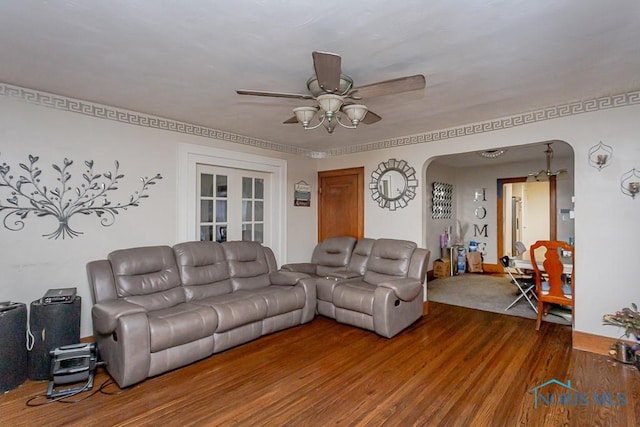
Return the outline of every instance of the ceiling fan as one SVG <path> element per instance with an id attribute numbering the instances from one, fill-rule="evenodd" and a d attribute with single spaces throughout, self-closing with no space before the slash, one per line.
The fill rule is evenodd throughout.
<path id="1" fill-rule="evenodd" d="M 298 94 L 249 90 L 237 90 L 238 95 L 246 95 L 299 99 L 304 100 L 315 100 L 317 105 L 294 108 L 294 116 L 284 121 L 283 124 L 300 123 L 307 131 L 323 125 L 331 135 L 337 124 L 346 128 L 356 128 L 360 123 L 371 124 L 379 121 L 383 118 L 369 110 L 365 105 L 352 102 L 366 98 L 424 89 L 426 84 L 425 76 L 420 74 L 398 78 L 357 87 L 353 86 L 353 78 L 341 73 L 341 56 L 334 53 L 313 51 L 312 55 L 315 73 L 307 82 L 308 94 Z M 313 125 L 314 117 L 319 122 Z M 343 122 L 348 119 L 348 123 Z"/>

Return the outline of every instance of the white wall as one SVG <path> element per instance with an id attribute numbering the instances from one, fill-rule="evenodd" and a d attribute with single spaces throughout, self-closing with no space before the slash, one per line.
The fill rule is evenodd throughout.
<path id="1" fill-rule="evenodd" d="M 65 157 L 74 161 L 69 170 L 73 189 L 81 183 L 85 160 L 94 160 L 94 172 L 101 173 L 113 169 L 113 161 L 118 160 L 123 178 L 108 198 L 112 203 L 127 202 L 129 196 L 140 189 L 140 177 L 161 174 L 163 179 L 149 188 L 148 196 L 137 206 L 120 213 L 111 227 L 103 227 L 95 215 L 76 215 L 71 218 L 70 225 L 84 234 L 72 239 L 50 239 L 41 236 L 57 229 L 57 221 L 51 217 L 38 218 L 29 214 L 21 231 L 11 231 L 0 225 L 0 299 L 29 303 L 39 298 L 50 288 L 77 287 L 82 300 L 81 336 L 90 336 L 92 332 L 90 312 L 91 298 L 85 268 L 87 261 L 105 258 L 111 250 L 148 245 L 173 245 L 180 240 L 177 219 L 179 194 L 184 191 L 177 185 L 178 161 L 178 148 L 181 143 L 206 145 L 211 147 L 285 159 L 287 163 L 286 201 L 275 213 L 287 217 L 285 255 L 278 262 L 309 260 L 317 237 L 316 224 L 317 200 L 313 191 L 311 208 L 293 207 L 293 184 L 303 179 L 316 189 L 316 161 L 309 158 L 249 147 L 213 139 L 122 123 L 31 104 L 7 97 L 0 97 L 0 165 L 9 166 L 16 178 L 26 173 L 18 165 L 29 162 L 28 155 L 38 156 L 43 186 L 55 186 L 57 175 L 51 164 L 61 165 Z M 0 187 L 3 200 L 10 197 L 6 187 Z"/>
<path id="2" fill-rule="evenodd" d="M 48 240 L 40 235 L 53 231 L 56 225 L 50 218 L 28 218 L 22 231 L 12 232 L 0 226 L 0 300 L 10 300 L 28 303 L 40 297 L 48 288 L 76 286 L 83 299 L 82 336 L 91 335 L 90 297 L 85 270 L 86 261 L 103 258 L 114 249 L 136 246 L 174 243 L 178 240 L 177 205 L 181 189 L 177 188 L 178 148 L 180 143 L 197 144 L 287 159 L 287 201 L 282 213 L 287 216 L 286 258 L 279 263 L 308 260 L 316 242 L 317 204 L 316 171 L 364 166 L 367 189 L 370 175 L 379 162 L 394 158 L 407 160 L 420 173 L 418 195 L 406 208 L 391 212 L 381 209 L 368 194 L 365 198 L 365 233 L 369 238 L 388 237 L 411 240 L 425 247 L 431 236 L 442 232 L 427 227 L 429 185 L 425 181 L 425 170 L 432 159 L 438 156 L 552 140 L 567 141 L 575 150 L 576 330 L 618 338 L 619 331 L 601 324 L 601 316 L 639 300 L 634 269 L 640 225 L 638 221 L 640 202 L 622 194 L 619 187 L 621 175 L 633 168 L 640 169 L 640 120 L 640 106 L 627 106 L 532 123 L 500 130 L 418 144 L 315 160 L 213 139 L 116 122 L 31 104 L 0 96 L 0 164 L 10 165 L 15 172 L 20 162 L 26 162 L 29 154 L 39 156 L 44 175 L 52 172 L 51 163 L 61 163 L 65 156 L 74 161 L 72 173 L 77 178 L 84 160 L 94 160 L 98 171 L 109 170 L 114 160 L 119 160 L 124 178 L 112 198 L 119 202 L 138 189 L 138 176 L 160 174 L 165 178 L 157 185 L 152 187 L 140 206 L 121 213 L 111 227 L 102 227 L 94 216 L 72 217 L 72 225 L 84 234 L 73 239 Z M 600 141 L 612 146 L 614 151 L 610 166 L 599 172 L 587 163 L 589 148 Z M 292 207 L 293 183 L 303 179 L 312 186 L 312 207 Z"/>
<path id="3" fill-rule="evenodd" d="M 640 235 L 640 202 L 622 194 L 619 187 L 621 174 L 633 168 L 640 169 L 640 145 L 637 140 L 640 133 L 640 106 L 627 106 L 537 122 L 505 129 L 429 142 L 324 159 L 318 164 L 321 170 L 363 166 L 367 178 L 379 162 L 394 158 L 407 160 L 416 170 L 425 170 L 431 159 L 443 155 L 520 145 L 550 140 L 560 140 L 569 143 L 574 149 L 575 198 L 576 292 L 575 330 L 617 338 L 621 333 L 610 326 L 602 326 L 601 316 L 640 300 L 637 288 L 636 272 L 631 268 L 637 255 L 637 240 Z M 440 235 L 441 229 L 427 229 L 429 187 L 423 172 L 417 197 L 407 207 L 396 212 L 389 212 L 380 208 L 367 196 L 365 206 L 365 232 L 367 236 L 376 237 L 382 236 L 412 240 L 426 247 L 434 234 Z M 614 151 L 610 166 L 600 171 L 588 166 L 588 149 L 600 141 L 612 146 Z M 490 220 L 495 227 L 495 218 Z M 536 159 L 537 170 L 540 160 Z"/>

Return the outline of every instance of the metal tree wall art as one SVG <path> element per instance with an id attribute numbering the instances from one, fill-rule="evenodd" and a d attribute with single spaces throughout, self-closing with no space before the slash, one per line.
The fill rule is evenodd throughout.
<path id="1" fill-rule="evenodd" d="M 151 178 L 145 177 L 140 178 L 142 185 L 141 189 L 130 196 L 128 203 L 118 203 L 114 205 L 107 197 L 108 193 L 118 189 L 117 184 L 124 175 L 119 173 L 119 162 L 115 160 L 115 170 L 101 173 L 94 173 L 94 162 L 90 160 L 84 162 L 86 169 L 82 176 L 82 183 L 74 188 L 70 183 L 71 175 L 68 170 L 75 163 L 65 157 L 61 166 L 52 163 L 52 168 L 58 175 L 56 184 L 48 187 L 41 182 L 43 171 L 36 165 L 40 157 L 28 155 L 29 164 L 18 164 L 25 174 L 16 178 L 11 172 L 10 166 L 5 163 L 0 164 L 0 190 L 8 190 L 8 197 L 4 194 L 0 200 L 0 215 L 4 215 L 3 225 L 12 232 L 24 229 L 24 222 L 29 216 L 42 217 L 52 216 L 58 220 L 57 230 L 43 236 L 52 239 L 75 237 L 83 233 L 72 229 L 69 224 L 70 218 L 78 214 L 88 215 L 95 214 L 103 226 L 111 226 L 115 221 L 115 215 L 128 208 L 138 206 L 141 199 L 149 197 L 145 193 L 150 185 L 163 178 L 158 174 Z"/>

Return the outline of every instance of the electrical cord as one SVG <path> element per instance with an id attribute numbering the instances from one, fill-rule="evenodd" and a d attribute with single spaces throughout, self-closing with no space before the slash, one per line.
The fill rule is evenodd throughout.
<path id="1" fill-rule="evenodd" d="M 83 387 L 68 394 L 62 395 L 55 398 L 48 398 L 47 395 L 43 395 L 39 394 L 30 398 L 26 401 L 26 405 L 32 407 L 41 406 L 52 403 L 56 402 L 67 403 L 76 403 L 95 394 L 99 390 L 97 390 L 86 396 L 81 399 L 79 399 L 72 401 L 66 401 L 63 399 L 67 399 L 77 395 L 85 391 L 89 390 L 89 382 L 83 386 Z M 38 403 L 33 403 L 35 400 L 45 398 L 48 400 Z"/>
<path id="2" fill-rule="evenodd" d="M 90 382 L 87 382 L 84 386 L 79 389 L 64 395 L 59 396 L 55 398 L 50 398 L 46 395 L 40 394 L 31 397 L 24 403 L 29 407 L 37 407 L 56 402 L 69 404 L 73 403 L 77 403 L 87 399 L 98 393 L 110 396 L 116 396 L 124 393 L 130 390 L 133 386 L 128 387 L 112 392 L 106 391 L 106 388 L 117 383 L 109 377 L 95 390 L 79 399 L 69 400 L 68 399 L 90 390 Z M 95 366 L 105 366 L 106 362 L 98 362 Z M 39 399 L 46 399 L 46 401 L 40 402 L 36 401 Z"/>

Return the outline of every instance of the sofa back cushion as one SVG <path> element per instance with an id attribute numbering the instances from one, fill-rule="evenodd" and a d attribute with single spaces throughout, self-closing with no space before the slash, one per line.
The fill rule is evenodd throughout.
<path id="1" fill-rule="evenodd" d="M 108 259 L 112 267 L 117 296 L 131 302 L 142 306 L 151 311 L 171 307 L 185 301 L 185 295 L 180 283 L 180 279 L 173 251 L 169 246 L 153 246 L 118 250 L 109 254 Z"/>
<path id="2" fill-rule="evenodd" d="M 374 285 L 390 280 L 401 277 L 407 277 L 409 271 L 409 267 L 412 255 L 417 246 L 414 242 L 392 239 L 379 239 L 374 242 L 367 264 L 366 271 L 364 275 L 364 281 Z"/>
<path id="3" fill-rule="evenodd" d="M 343 269 L 346 267 L 350 260 L 356 241 L 355 237 L 345 236 L 329 237 L 315 247 L 312 257 L 311 262 L 316 264 L 316 274 L 320 276 L 325 276 L 336 270 Z"/>
<path id="4" fill-rule="evenodd" d="M 232 292 L 229 270 L 224 251 L 220 243 L 208 241 L 195 241 L 177 244 L 173 248 L 182 284 L 184 288 L 187 300 L 197 300 Z"/>
<path id="5" fill-rule="evenodd" d="M 350 271 L 358 272 L 360 275 L 364 275 L 369 257 L 371 253 L 375 239 L 367 238 L 362 238 L 358 240 L 354 249 L 347 269 Z"/>
<path id="6" fill-rule="evenodd" d="M 251 290 L 265 287 L 270 285 L 270 265 L 267 259 L 263 246 L 257 242 L 239 241 L 223 242 L 222 245 L 228 265 L 233 290 Z"/>

